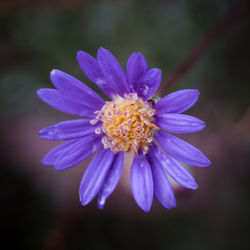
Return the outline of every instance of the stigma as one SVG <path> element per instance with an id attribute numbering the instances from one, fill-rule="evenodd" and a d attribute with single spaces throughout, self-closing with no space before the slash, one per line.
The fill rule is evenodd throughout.
<path id="1" fill-rule="evenodd" d="M 107 101 L 101 110 L 94 112 L 97 114 L 96 118 L 90 121 L 90 124 L 95 125 L 100 121 L 102 122 L 102 126 L 96 128 L 95 133 L 99 134 L 103 133 L 102 142 L 105 149 L 109 149 L 116 153 L 122 151 L 137 154 L 139 149 L 142 149 L 143 154 L 147 153 L 151 142 L 153 141 L 153 136 L 154 132 L 158 127 L 153 123 L 155 111 L 153 107 L 153 103 L 149 101 L 143 101 L 143 98 L 138 97 L 136 93 L 129 94 L 125 94 L 124 97 L 117 96 L 111 101 Z"/>

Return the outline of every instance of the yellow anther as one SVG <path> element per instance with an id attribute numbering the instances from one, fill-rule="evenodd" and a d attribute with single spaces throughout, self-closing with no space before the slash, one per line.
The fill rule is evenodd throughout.
<path id="1" fill-rule="evenodd" d="M 149 146 L 153 139 L 153 134 L 155 129 L 158 127 L 153 123 L 155 111 L 152 106 L 149 102 L 145 102 L 134 93 L 131 94 L 125 95 L 124 94 L 124 98 L 119 96 L 115 97 L 112 101 L 106 103 L 100 111 L 97 111 L 97 116 L 95 120 L 99 120 L 103 123 L 102 127 L 102 131 L 106 134 L 103 138 L 102 141 L 104 148 L 109 148 L 115 153 L 120 151 L 131 152 L 137 154 L 139 149 L 142 148 L 143 153 L 147 153 Z"/>

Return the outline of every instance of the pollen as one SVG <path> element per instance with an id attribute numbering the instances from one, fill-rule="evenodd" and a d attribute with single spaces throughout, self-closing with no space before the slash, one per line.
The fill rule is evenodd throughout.
<path id="1" fill-rule="evenodd" d="M 129 94 L 125 94 L 124 97 L 116 96 L 113 100 L 106 103 L 100 111 L 96 111 L 97 115 L 95 119 L 90 121 L 91 124 L 94 125 L 101 121 L 103 125 L 95 130 L 96 134 L 100 134 L 103 132 L 104 135 L 102 139 L 102 142 L 105 149 L 110 149 L 116 153 L 120 151 L 138 153 L 140 147 L 145 155 L 148 152 L 149 146 L 153 140 L 153 136 L 154 132 L 158 127 L 153 123 L 154 119 L 155 110 L 154 110 L 152 102 L 148 101 L 144 101 L 134 93 Z"/>

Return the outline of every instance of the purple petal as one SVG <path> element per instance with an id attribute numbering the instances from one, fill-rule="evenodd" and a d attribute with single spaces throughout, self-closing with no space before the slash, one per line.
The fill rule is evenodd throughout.
<path id="1" fill-rule="evenodd" d="M 138 86 L 138 84 L 143 76 L 145 75 L 148 70 L 148 66 L 146 60 L 142 54 L 137 52 L 134 52 L 129 58 L 127 64 L 127 74 L 128 80 L 131 90 L 136 91 Z"/>
<path id="2" fill-rule="evenodd" d="M 41 100 L 42 100 L 46 103 L 54 108 L 64 112 L 84 117 L 95 118 L 96 114 L 93 113 L 98 109 L 91 105 L 91 108 L 89 104 L 84 102 L 84 100 L 80 101 L 79 100 L 75 100 L 74 97 L 70 98 L 66 96 L 57 90 L 55 89 L 41 89 L 37 91 L 37 94 Z"/>
<path id="3" fill-rule="evenodd" d="M 111 98 L 112 97 L 112 93 L 114 93 L 114 89 L 112 88 L 112 84 L 111 84 L 108 82 L 106 80 L 103 74 L 100 69 L 100 68 L 96 59 L 87 53 L 82 51 L 80 51 L 77 53 L 77 57 L 78 63 L 81 68 L 90 80 L 94 82 L 102 91 L 104 93 Z"/>
<path id="4" fill-rule="evenodd" d="M 126 93 L 132 92 L 131 91 L 127 82 L 127 79 L 125 74 L 122 68 L 114 56 L 107 50 L 103 48 L 98 48 L 97 60 L 100 68 L 108 84 L 110 84 L 113 91 L 112 95 L 118 94 L 122 96 Z"/>
<path id="5" fill-rule="evenodd" d="M 90 120 L 88 119 L 79 119 L 75 120 L 70 120 L 58 123 L 58 124 L 48 127 L 45 128 L 40 131 L 39 134 L 42 138 L 49 140 L 66 140 L 73 139 L 81 137 L 95 133 L 95 128 L 96 128 L 101 125 L 96 125 L 94 126 L 90 124 Z"/>
<path id="6" fill-rule="evenodd" d="M 149 154 L 151 158 L 151 159 L 155 157 L 157 165 L 161 166 L 173 179 L 181 185 L 187 188 L 193 189 L 197 189 L 199 187 L 198 186 L 193 177 L 188 171 L 181 163 L 171 156 L 163 151 L 162 149 L 154 144 L 150 147 L 150 151 Z"/>
<path id="7" fill-rule="evenodd" d="M 160 70 L 156 68 L 153 68 L 148 71 L 143 78 L 138 84 L 137 91 L 138 95 L 142 97 L 143 99 L 147 99 L 153 95 L 159 87 L 162 79 L 162 74 Z"/>
<path id="8" fill-rule="evenodd" d="M 176 206 L 176 202 L 173 190 L 165 172 L 164 171 L 156 160 L 157 159 L 149 157 L 152 171 L 154 186 L 154 195 L 155 197 L 162 206 L 168 209 L 175 208 Z"/>
<path id="9" fill-rule="evenodd" d="M 99 81 L 101 79 L 103 82 L 104 78 L 104 77 L 100 69 L 96 59 L 87 53 L 83 51 L 79 51 L 77 54 L 77 57 L 78 63 L 81 68 L 90 80 L 94 82 L 95 83 Z"/>
<path id="10" fill-rule="evenodd" d="M 169 95 L 166 96 L 160 100 L 155 104 L 155 109 L 160 113 L 181 113 L 187 110 L 195 104 L 199 97 L 199 91 L 194 89 L 184 89 L 186 90 L 182 90 L 174 92 Z"/>
<path id="11" fill-rule="evenodd" d="M 74 166 L 78 164 L 86 159 L 90 156 L 101 146 L 101 142 L 100 138 L 96 135 L 90 135 L 77 140 L 76 141 L 76 142 L 69 147 L 58 157 L 54 163 L 54 168 L 57 170 L 63 170 Z"/>
<path id="12" fill-rule="evenodd" d="M 152 204 L 153 196 L 153 180 L 152 175 L 151 168 L 145 156 L 141 155 L 136 155 L 133 162 L 131 169 L 131 179 L 130 177 L 132 193 L 136 202 L 140 208 L 144 210 L 145 212 L 149 212 Z"/>
<path id="13" fill-rule="evenodd" d="M 104 207 L 106 200 L 114 190 L 116 187 L 120 179 L 122 173 L 124 157 L 124 153 L 123 152 L 119 152 L 121 153 L 116 154 L 114 160 L 110 169 L 106 177 L 103 185 L 99 193 L 98 198 L 98 205 L 99 209 L 102 209 Z"/>
<path id="14" fill-rule="evenodd" d="M 45 166 L 53 166 L 58 157 L 73 144 L 78 140 L 73 140 L 65 143 L 60 144 L 54 148 L 49 152 L 46 154 L 44 158 L 43 158 L 41 163 Z"/>
<path id="15" fill-rule="evenodd" d="M 210 165 L 211 165 L 211 163 L 205 155 L 200 151 L 196 148 L 190 144 L 172 135 L 165 133 L 161 131 L 158 131 L 157 135 L 155 136 L 160 145 L 169 153 L 176 158 L 181 161 L 188 164 L 200 167 L 206 167 Z"/>
<path id="16" fill-rule="evenodd" d="M 192 116 L 181 114 L 163 113 L 165 114 L 160 114 L 156 116 L 155 124 L 162 129 L 173 133 L 192 133 L 197 132 L 201 130 L 206 126 L 204 121 L 202 121 L 199 119 Z"/>
<path id="17" fill-rule="evenodd" d="M 101 149 L 95 156 L 92 160 L 85 173 L 81 182 L 79 191 L 80 199 L 81 203 L 83 206 L 88 204 L 96 195 L 100 190 L 102 186 L 106 176 L 112 163 L 114 158 L 114 154 L 111 150 Z"/>
<path id="18" fill-rule="evenodd" d="M 79 80 L 68 74 L 59 70 L 52 70 L 50 74 L 50 78 L 55 87 L 64 95 L 72 99 L 84 104 L 95 110 L 101 109 L 102 107 L 105 103 L 103 99 L 94 91 Z"/>

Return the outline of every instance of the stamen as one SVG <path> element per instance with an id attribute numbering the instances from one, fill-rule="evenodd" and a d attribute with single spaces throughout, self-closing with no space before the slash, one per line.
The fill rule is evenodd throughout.
<path id="1" fill-rule="evenodd" d="M 147 147 L 146 145 L 143 149 L 143 155 L 147 154 L 149 149 L 148 145 Z"/>
<path id="2" fill-rule="evenodd" d="M 132 121 L 131 117 L 130 120 L 129 118 L 126 122 L 127 125 L 131 125 Z"/>
<path id="3" fill-rule="evenodd" d="M 99 127 L 95 129 L 95 133 L 98 134 L 100 134 L 102 129 L 103 128 Z"/>
<path id="4" fill-rule="evenodd" d="M 111 144 L 114 145 L 116 145 L 117 141 L 117 139 L 114 139 Z"/>
<path id="5" fill-rule="evenodd" d="M 96 125 L 98 121 L 99 120 L 94 119 L 90 121 L 91 126 L 92 125 Z"/>
<path id="6" fill-rule="evenodd" d="M 153 137 L 149 137 L 148 139 L 147 137 L 147 140 L 150 144 L 153 140 Z"/>

